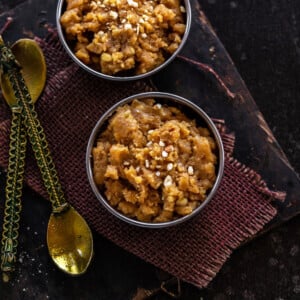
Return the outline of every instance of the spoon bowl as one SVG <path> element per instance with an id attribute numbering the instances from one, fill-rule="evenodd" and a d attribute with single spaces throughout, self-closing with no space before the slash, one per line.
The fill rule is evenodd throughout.
<path id="1" fill-rule="evenodd" d="M 16 60 L 20 66 L 22 75 L 32 100 L 32 102 L 36 102 L 43 90 L 45 85 L 46 79 L 46 64 L 44 56 L 41 49 L 35 41 L 30 39 L 21 39 L 12 44 L 11 50 Z M 5 99 L 7 103 L 11 106 L 17 105 L 17 101 L 14 90 L 12 86 L 7 73 L 2 73 L 0 77 L 0 83 L 2 92 Z"/>
<path id="2" fill-rule="evenodd" d="M 72 275 L 77 275 L 85 272 L 92 258 L 93 248 L 93 241 L 89 239 L 91 232 L 85 221 L 73 207 L 69 206 L 67 210 L 60 213 L 51 213 L 48 225 L 47 236 L 47 242 L 50 254 L 54 262 L 65 272 Z"/>

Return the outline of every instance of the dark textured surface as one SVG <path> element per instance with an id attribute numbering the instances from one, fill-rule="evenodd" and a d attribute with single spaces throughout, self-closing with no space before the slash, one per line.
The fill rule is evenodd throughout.
<path id="1" fill-rule="evenodd" d="M 278 141 L 282 147 L 296 172 L 300 172 L 299 155 L 300 142 L 299 137 L 299 118 L 300 108 L 297 102 L 300 96 L 299 84 L 300 76 L 300 40 L 300 5 L 298 0 L 257 1 L 202 0 L 201 4 L 203 9 L 238 69 L 247 86 Z M 43 236 L 47 223 L 43 218 L 48 214 L 49 210 L 44 201 L 36 199 L 34 207 L 32 198 L 38 198 L 30 191 L 26 191 L 24 202 L 24 215 L 22 219 L 22 235 L 20 241 L 20 258 L 15 281 L 8 285 L 0 284 L 0 299 L 68 299 L 72 297 L 76 299 L 129 299 L 137 286 L 148 287 L 157 285 L 157 274 L 153 268 L 97 236 L 96 242 L 97 254 L 94 263 L 86 276 L 79 278 L 69 278 L 57 271 L 49 260 Z M 183 299 L 300 299 L 300 219 L 297 217 L 236 251 L 207 289 L 200 291 L 188 285 L 183 285 Z M 51 19 L 55 13 L 46 10 L 57 1 L 46 0 L 43 11 L 29 11 L 35 17 L 33 21 L 43 23 L 44 19 Z M 0 11 L 9 9 L 16 3 L 26 2 L 30 8 L 32 1 L 1 1 Z M 29 249 L 23 246 L 31 241 L 35 246 Z M 1 175 L 0 185 L 2 198 L 4 183 Z M 20 28 L 29 27 L 19 23 Z M 166 299 L 166 297 L 160 296 L 156 299 Z M 77 288 L 82 284 L 82 289 Z"/>
<path id="2" fill-rule="evenodd" d="M 204 11 L 215 29 L 218 36 L 227 50 L 266 120 L 296 171 L 300 171 L 299 150 L 300 123 L 299 119 L 300 107 L 298 103 L 300 96 L 300 19 L 300 1 L 281 0 L 263 1 L 255 0 L 233 1 L 207 0 L 201 2 Z"/>
<path id="3" fill-rule="evenodd" d="M 299 106 L 300 92 L 300 5 L 299 1 L 260 1 L 256 0 L 234 1 L 207 0 L 202 2 L 202 7 L 235 64 L 260 109 L 278 141 L 298 174 L 300 170 L 299 156 L 300 138 Z M 210 299 L 300 299 L 300 271 L 299 267 L 300 257 L 299 249 L 300 221 L 298 217 L 249 244 L 235 253 L 216 279 L 210 286 L 205 295 Z"/>

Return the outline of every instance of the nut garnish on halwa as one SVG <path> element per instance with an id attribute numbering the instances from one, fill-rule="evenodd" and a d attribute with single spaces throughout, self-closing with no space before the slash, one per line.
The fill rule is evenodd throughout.
<path id="1" fill-rule="evenodd" d="M 93 150 L 93 174 L 95 182 L 99 188 L 105 195 L 108 203 L 120 212 L 128 217 L 147 222 L 167 222 L 189 214 L 205 200 L 208 192 L 212 188 L 216 178 L 216 171 L 217 157 L 215 153 L 217 149 L 215 141 L 207 128 L 198 127 L 195 121 L 188 118 L 177 108 L 157 103 L 152 99 L 147 99 L 143 101 L 137 100 L 118 108 L 114 115 L 110 119 L 107 128 L 101 133 Z"/>
<path id="2" fill-rule="evenodd" d="M 61 25 L 65 31 L 67 40 L 76 42 L 73 50 L 77 58 L 87 65 L 99 70 L 104 74 L 113 75 L 119 72 L 134 69 L 135 74 L 140 74 L 145 73 L 155 68 L 163 63 L 167 57 L 176 51 L 180 44 L 186 28 L 185 21 L 185 9 L 180 0 L 102 0 L 98 1 L 84 0 L 67 0 L 67 6 L 65 11 L 60 18 Z"/>

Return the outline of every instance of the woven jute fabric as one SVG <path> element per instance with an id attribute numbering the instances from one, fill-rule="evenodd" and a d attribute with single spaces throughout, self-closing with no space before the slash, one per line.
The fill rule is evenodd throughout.
<path id="1" fill-rule="evenodd" d="M 277 213 L 270 201 L 277 195 L 270 191 L 257 173 L 241 164 L 231 156 L 234 145 L 234 136 L 227 133 L 221 121 L 216 121 L 224 143 L 226 155 L 224 178 L 216 195 L 200 214 L 191 220 L 177 226 L 166 229 L 157 229 L 137 228 L 113 217 L 99 202 L 93 193 L 87 179 L 85 162 L 86 148 L 89 136 L 97 121 L 104 112 L 120 99 L 135 93 L 151 90 L 151 85 L 146 81 L 124 83 L 107 81 L 93 76 L 82 70 L 71 61 L 60 44 L 55 33 L 45 40 L 37 39 L 44 51 L 47 63 L 47 82 L 44 92 L 36 104 L 38 114 L 45 131 L 58 173 L 67 198 L 75 208 L 79 211 L 94 230 L 135 255 L 184 281 L 191 283 L 199 287 L 205 287 L 217 273 L 235 248 L 262 229 Z M 0 111 L 0 166 L 7 167 L 10 123 L 10 110 L 1 98 Z M 32 152 L 29 147 L 26 159 L 25 181 L 30 187 L 46 198 L 48 197 L 43 186 Z"/>

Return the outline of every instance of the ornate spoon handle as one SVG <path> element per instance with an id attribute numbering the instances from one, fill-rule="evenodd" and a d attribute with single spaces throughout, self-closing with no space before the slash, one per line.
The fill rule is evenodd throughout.
<path id="1" fill-rule="evenodd" d="M 9 72 L 9 79 L 15 92 L 18 103 L 18 106 L 22 108 L 22 114 L 24 118 L 24 124 L 27 130 L 27 132 L 39 168 L 41 173 L 44 184 L 49 196 L 52 206 L 53 212 L 60 212 L 68 207 L 68 205 L 65 199 L 59 179 L 50 152 L 44 131 L 40 123 L 33 103 L 22 75 L 17 71 Z"/>
<path id="2" fill-rule="evenodd" d="M 1 246 L 1 268 L 4 273 L 3 278 L 4 281 L 8 281 L 9 277 L 7 273 L 14 271 L 14 266 L 16 259 L 19 231 L 19 226 L 21 207 L 21 200 L 23 184 L 23 178 L 25 163 L 25 155 L 27 142 L 25 129 L 22 125 L 22 117 L 20 108 L 16 107 L 12 107 L 12 117 L 10 134 L 9 157 L 6 185 L 6 196 Z"/>
<path id="3" fill-rule="evenodd" d="M 41 173 L 44 184 L 49 195 L 49 198 L 52 204 L 52 210 L 55 212 L 60 212 L 69 206 L 68 205 L 65 199 L 49 149 L 43 129 L 39 121 L 35 110 L 33 101 L 30 94 L 21 72 L 20 67 L 11 49 L 5 45 L 1 35 L 0 37 L 0 70 L 5 76 L 10 85 L 14 95 L 13 100 L 9 99 L 8 103 L 12 106 L 16 106 L 21 108 L 25 127 L 27 131 L 37 163 Z M 9 94 L 8 92 L 8 98 L 11 98 Z"/>

